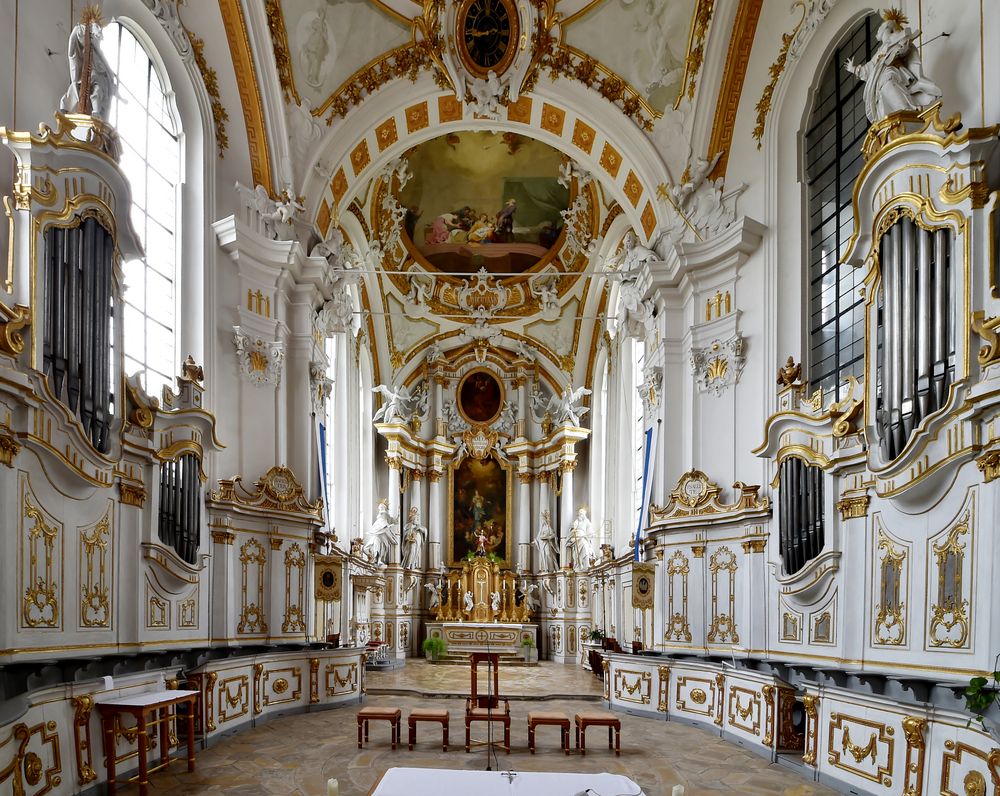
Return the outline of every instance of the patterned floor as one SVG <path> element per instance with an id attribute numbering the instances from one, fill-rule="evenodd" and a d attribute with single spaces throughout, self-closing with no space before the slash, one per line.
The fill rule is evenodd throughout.
<path id="1" fill-rule="evenodd" d="M 338 778 L 342 796 L 364 796 L 387 768 L 397 766 L 480 770 L 486 767 L 486 752 L 482 749 L 464 753 L 463 700 L 439 694 L 468 692 L 468 669 L 456 666 L 433 666 L 414 661 L 398 672 L 368 676 L 370 689 L 414 692 L 437 688 L 438 696 L 370 694 L 365 705 L 401 707 L 403 711 L 403 741 L 406 737 L 405 717 L 411 708 L 431 704 L 451 711 L 451 751 L 441 752 L 439 727 L 420 724 L 417 745 L 412 753 L 404 745 L 394 752 L 390 749 L 388 724 L 373 723 L 370 744 L 360 751 L 356 746 L 356 706 L 278 718 L 213 743 L 210 748 L 198 751 L 196 772 L 188 775 L 182 767 L 152 775 L 150 792 L 159 796 L 199 796 L 203 794 L 325 796 L 327 778 Z M 504 672 L 503 689 L 522 698 L 512 700 L 512 754 L 498 751 L 499 768 L 530 771 L 610 772 L 628 775 L 650 796 L 667 796 L 678 782 L 686 786 L 685 796 L 782 794 L 786 796 L 833 796 L 831 791 L 702 730 L 676 722 L 657 721 L 622 714 L 622 756 L 617 758 L 603 746 L 601 730 L 588 732 L 588 755 L 561 754 L 557 729 L 541 728 L 538 735 L 539 752 L 533 756 L 527 751 L 526 716 L 536 701 L 523 698 L 532 694 L 547 697 L 542 709 L 572 713 L 599 706 L 571 695 L 601 693 L 597 678 L 573 667 L 545 664 L 535 668 Z M 135 794 L 135 785 L 118 789 L 120 794 Z"/>

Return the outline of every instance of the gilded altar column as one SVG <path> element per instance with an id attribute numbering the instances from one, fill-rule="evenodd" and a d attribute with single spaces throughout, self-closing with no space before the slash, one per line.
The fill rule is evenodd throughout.
<path id="1" fill-rule="evenodd" d="M 552 472 L 543 472 L 538 474 L 538 479 L 539 487 L 538 494 L 537 521 L 539 528 L 541 521 L 541 515 L 543 511 L 547 510 L 551 513 L 552 508 L 549 487 L 552 476 Z M 540 571 L 541 563 L 540 557 L 537 548 L 535 551 L 535 572 Z M 554 518 L 549 517 L 552 521 L 554 528 Z"/>
<path id="2" fill-rule="evenodd" d="M 442 472 L 432 469 L 427 472 L 429 484 L 429 511 L 425 523 L 428 529 L 428 554 L 427 565 L 429 570 L 439 570 L 442 565 L 442 538 L 445 522 L 443 518 L 444 510 Z"/>
<path id="3" fill-rule="evenodd" d="M 531 562 L 530 550 L 531 536 L 531 488 L 532 474 L 528 472 L 518 472 L 517 477 L 519 482 L 518 491 L 517 516 L 515 525 L 514 548 L 513 555 L 517 563 L 518 568 L 524 571 L 529 571 Z"/>
<path id="4" fill-rule="evenodd" d="M 560 465 L 562 475 L 560 493 L 560 542 L 559 547 L 561 556 L 560 564 L 564 566 L 567 559 L 565 547 L 569 534 L 569 529 L 575 517 L 573 472 L 576 465 L 575 461 L 563 460 Z"/>

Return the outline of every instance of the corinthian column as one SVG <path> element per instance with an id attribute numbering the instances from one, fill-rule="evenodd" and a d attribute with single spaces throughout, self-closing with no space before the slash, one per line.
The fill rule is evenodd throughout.
<path id="1" fill-rule="evenodd" d="M 560 564 L 564 565 L 566 560 L 565 546 L 569 533 L 569 527 L 575 518 L 573 472 L 576 465 L 575 461 L 564 460 L 560 466 L 562 477 L 560 497 L 560 547 L 561 559 Z"/>
<path id="2" fill-rule="evenodd" d="M 444 523 L 443 519 L 444 509 L 442 475 L 441 471 L 430 469 L 427 473 L 429 484 L 429 509 L 428 516 L 425 522 L 428 528 L 428 569 L 433 570 L 439 570 L 442 564 L 442 553 L 441 546 Z"/>
<path id="3" fill-rule="evenodd" d="M 388 563 L 394 564 L 399 562 L 399 542 L 398 535 L 399 527 L 398 523 L 400 515 L 400 488 L 402 473 L 402 461 L 397 457 L 387 457 L 386 462 L 389 468 L 388 489 L 388 508 L 389 514 L 396 522 L 393 537 L 393 541 L 390 546 L 389 559 Z"/>
<path id="4" fill-rule="evenodd" d="M 530 552 L 531 508 L 530 501 L 532 476 L 530 472 L 518 472 L 517 477 L 519 482 L 518 491 L 517 516 L 515 525 L 514 548 L 513 554 L 519 568 L 526 571 L 530 571 Z"/>

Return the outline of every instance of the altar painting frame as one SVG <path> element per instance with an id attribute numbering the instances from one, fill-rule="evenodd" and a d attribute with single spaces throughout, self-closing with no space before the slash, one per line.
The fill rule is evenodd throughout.
<path id="1" fill-rule="evenodd" d="M 468 463 L 489 464 L 496 467 L 503 478 L 502 485 L 492 485 L 494 489 L 499 486 L 499 493 L 503 495 L 505 504 L 503 512 L 505 527 L 504 531 L 505 537 L 502 545 L 494 552 L 498 555 L 503 554 L 499 566 L 503 569 L 511 568 L 513 549 L 512 507 L 513 485 L 513 468 L 493 453 L 481 460 L 471 456 L 465 456 L 460 460 L 451 462 L 448 466 L 448 510 L 446 552 L 447 566 L 460 567 L 465 560 L 463 553 L 461 558 L 456 558 L 456 551 L 468 546 L 463 539 L 459 545 L 456 534 L 461 532 L 456 528 L 456 507 L 457 503 L 456 488 L 457 473 Z"/>

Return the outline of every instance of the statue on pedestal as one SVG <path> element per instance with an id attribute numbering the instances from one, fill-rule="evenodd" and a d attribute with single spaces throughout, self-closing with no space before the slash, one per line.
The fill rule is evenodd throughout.
<path id="1" fill-rule="evenodd" d="M 383 565 L 387 563 L 389 551 L 392 543 L 392 533 L 395 520 L 388 514 L 388 500 L 382 500 L 379 504 L 376 517 L 365 535 L 362 547 L 362 551 L 366 553 L 373 562 Z"/>
<path id="2" fill-rule="evenodd" d="M 464 597 L 464 607 L 466 612 L 472 612 L 475 606 L 474 601 L 473 595 L 471 590 L 466 590 Z"/>
<path id="3" fill-rule="evenodd" d="M 889 115 L 901 111 L 919 111 L 931 105 L 942 97 L 942 91 L 936 84 L 924 76 L 919 49 L 913 44 L 919 33 L 915 34 L 907 24 L 908 20 L 899 9 L 890 8 L 882 13 L 883 21 L 876 34 L 879 46 L 873 58 L 866 64 L 856 66 L 850 57 L 845 63 L 845 69 L 865 82 L 864 93 L 866 115 L 873 124 Z"/>
<path id="4" fill-rule="evenodd" d="M 549 509 L 543 509 L 541 513 L 541 522 L 539 530 L 534 542 L 539 554 L 539 572 L 550 572 L 558 569 L 558 552 L 556 544 L 556 535 L 551 523 L 551 517 Z"/>
<path id="5" fill-rule="evenodd" d="M 404 569 L 415 569 L 420 568 L 422 561 L 422 551 L 427 532 L 427 528 L 420 523 L 419 507 L 414 506 L 409 509 L 407 524 L 403 528 L 403 540 L 402 565 Z"/>
<path id="6" fill-rule="evenodd" d="M 72 29 L 68 46 L 68 55 L 71 82 L 60 103 L 60 109 L 66 112 L 85 114 L 106 121 L 108 107 L 113 96 L 118 94 L 115 77 L 99 45 L 103 35 L 99 10 L 93 6 L 84 9 L 80 23 Z"/>
<path id="7" fill-rule="evenodd" d="M 567 546 L 568 559 L 567 564 L 575 569 L 585 569 L 590 567 L 593 554 L 592 525 L 585 507 L 581 507 L 571 526 Z"/>

